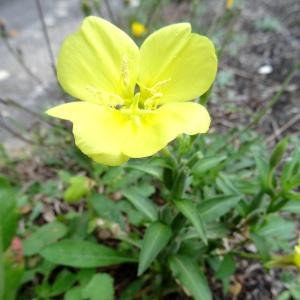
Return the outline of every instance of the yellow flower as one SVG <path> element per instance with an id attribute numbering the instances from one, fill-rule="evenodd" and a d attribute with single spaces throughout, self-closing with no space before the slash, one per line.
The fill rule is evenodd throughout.
<path id="1" fill-rule="evenodd" d="M 146 27 L 141 23 L 137 22 L 133 22 L 131 25 L 131 29 L 133 36 L 139 38 L 143 36 L 147 31 Z"/>
<path id="2" fill-rule="evenodd" d="M 226 0 L 226 7 L 227 9 L 231 9 L 234 4 L 234 0 Z"/>
<path id="3" fill-rule="evenodd" d="M 83 100 L 60 105 L 46 111 L 50 116 L 72 121 L 76 145 L 87 155 L 97 162 L 108 165 L 119 165 L 131 158 L 140 158 L 153 155 L 182 133 L 194 134 L 207 132 L 210 124 L 210 118 L 206 109 L 199 104 L 192 102 L 186 102 L 204 93 L 208 90 L 214 80 L 217 68 L 217 60 L 213 44 L 208 38 L 192 33 L 190 24 L 186 23 L 175 24 L 163 28 L 150 35 L 139 49 L 128 35 L 109 22 L 97 17 L 87 17 L 83 22 L 79 30 L 66 39 L 59 54 L 57 67 L 58 79 L 64 90 L 76 98 Z"/>

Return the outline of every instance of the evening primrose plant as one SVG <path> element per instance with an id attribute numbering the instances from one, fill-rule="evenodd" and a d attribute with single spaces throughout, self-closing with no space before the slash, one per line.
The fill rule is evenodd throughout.
<path id="1" fill-rule="evenodd" d="M 217 60 L 213 44 L 208 38 L 192 32 L 190 24 L 182 23 L 171 25 L 158 30 L 148 36 L 139 48 L 127 34 L 106 20 L 96 17 L 87 17 L 77 32 L 66 38 L 59 54 L 57 68 L 58 79 L 63 89 L 78 100 L 51 108 L 46 112 L 51 116 L 73 122 L 74 142 L 81 152 L 74 149 L 67 153 L 80 166 L 82 174 L 70 174 L 75 171 L 58 173 L 64 184 L 51 183 L 50 188 L 45 188 L 48 197 L 56 199 L 60 188 L 64 187 L 61 200 L 73 211 L 65 215 L 59 215 L 55 222 L 42 226 L 24 241 L 24 253 L 29 258 L 38 254 L 45 266 L 36 266 L 38 273 L 44 272 L 44 279 L 36 293 L 43 299 L 65 293 L 67 299 L 97 299 L 105 292 L 108 300 L 119 299 L 125 300 L 142 299 L 171 299 L 184 294 L 198 300 L 212 300 L 215 281 L 221 282 L 224 296 L 230 291 L 230 283 L 239 265 L 239 259 L 260 260 L 264 266 L 275 267 L 269 264 L 275 253 L 291 253 L 289 244 L 295 237 L 295 222 L 278 212 L 294 214 L 295 208 L 300 212 L 299 178 L 300 162 L 299 141 L 295 140 L 291 147 L 287 138 L 279 142 L 268 156 L 262 137 L 246 130 L 241 133 L 238 146 L 227 142 L 233 135 L 214 132 L 205 136 L 210 126 L 210 117 L 206 108 L 195 101 L 201 95 L 208 96 L 217 71 Z M 114 290 L 111 266 L 122 264 L 133 276 L 127 281 L 125 290 Z M 50 279 L 58 266 L 62 269 L 53 285 Z M 298 247 L 291 256 L 294 265 L 298 263 Z M 295 149 L 285 162 L 284 157 L 289 147 Z M 109 235 L 109 243 L 103 236 L 103 231 Z M 128 273 L 120 271 L 115 269 L 120 276 Z"/>
<path id="2" fill-rule="evenodd" d="M 130 158 L 140 158 L 150 156 L 162 149 L 179 135 L 185 133 L 191 135 L 208 132 L 210 122 L 210 117 L 205 107 L 191 100 L 205 93 L 213 83 L 217 68 L 217 60 L 213 44 L 208 38 L 191 32 L 191 26 L 187 23 L 174 24 L 163 28 L 153 33 L 145 40 L 140 49 L 127 34 L 106 20 L 96 17 L 87 17 L 83 22 L 79 30 L 66 39 L 61 49 L 58 59 L 57 70 L 58 80 L 65 91 L 80 101 L 60 105 L 47 111 L 48 115 L 71 121 L 76 144 L 81 151 L 99 163 L 112 166 L 120 165 Z"/>

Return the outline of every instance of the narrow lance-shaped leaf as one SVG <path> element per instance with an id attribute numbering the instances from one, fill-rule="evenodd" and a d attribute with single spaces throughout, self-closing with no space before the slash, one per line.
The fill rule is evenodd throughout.
<path id="1" fill-rule="evenodd" d="M 192 224 L 195 228 L 201 239 L 206 245 L 207 243 L 207 239 L 204 226 L 202 221 L 200 212 L 198 211 L 196 207 L 191 201 L 187 200 L 180 200 L 178 201 L 174 201 L 175 204 L 177 208 Z"/>
<path id="2" fill-rule="evenodd" d="M 166 246 L 172 235 L 172 232 L 169 226 L 163 224 L 159 222 L 155 222 L 150 225 L 146 230 L 144 238 L 142 242 L 142 246 L 139 259 L 138 275 L 140 275 L 147 269 L 157 256 L 164 247 Z"/>
<path id="3" fill-rule="evenodd" d="M 16 199 L 15 193 L 10 185 L 5 178 L 0 176 L 0 221 L 1 225 L 0 230 L 1 230 L 2 242 L 3 252 L 9 247 L 10 243 L 16 232 L 19 215 L 17 210 Z"/>
<path id="4" fill-rule="evenodd" d="M 102 300 L 113 300 L 114 298 L 114 292 L 113 279 L 109 274 L 103 273 L 101 274 L 95 274 L 91 280 L 83 290 L 82 293 L 83 299 L 97 300 L 101 299 Z"/>
<path id="5" fill-rule="evenodd" d="M 62 223 L 58 222 L 51 222 L 53 223 L 46 224 L 39 228 L 23 242 L 23 245 L 24 255 L 31 255 L 38 254 L 43 248 L 61 238 L 66 235 L 67 231 L 67 227 Z"/>
<path id="6" fill-rule="evenodd" d="M 193 260 L 186 256 L 176 255 L 169 258 L 169 265 L 172 272 L 173 276 L 180 285 L 184 287 L 184 290 L 188 292 L 189 295 L 192 295 L 195 300 L 212 300 L 212 295 L 203 272 L 201 270 Z"/>
<path id="7" fill-rule="evenodd" d="M 199 206 L 198 205 L 198 210 L 201 215 L 202 219 L 207 222 L 215 220 L 220 217 L 226 214 L 231 209 L 236 205 L 238 204 L 242 197 L 241 195 L 223 195 L 225 196 L 220 196 L 205 200 L 205 201 L 201 202 Z"/>
<path id="8" fill-rule="evenodd" d="M 123 191 L 123 195 L 127 198 L 134 207 L 141 212 L 151 221 L 156 221 L 158 218 L 158 214 L 155 206 L 154 203 L 138 193 L 134 188 L 130 188 Z"/>
<path id="9" fill-rule="evenodd" d="M 288 145 L 288 138 L 284 138 L 276 145 L 271 154 L 269 161 L 270 169 L 273 170 L 279 164 L 282 159 L 286 149 Z"/>
<path id="10" fill-rule="evenodd" d="M 217 156 L 213 157 L 205 157 L 198 161 L 192 169 L 192 173 L 196 176 L 201 176 L 206 172 L 220 165 L 220 163 L 226 159 L 226 156 Z"/>
<path id="11" fill-rule="evenodd" d="M 82 294 L 82 288 L 80 287 L 75 287 L 73 288 L 68 290 L 65 295 L 64 298 L 64 300 L 82 300 L 81 296 Z"/>
<path id="12" fill-rule="evenodd" d="M 53 263 L 73 267 L 86 268 L 108 266 L 128 262 L 136 262 L 136 259 L 105 246 L 96 244 L 90 242 L 78 240 L 64 240 L 57 243 L 48 246 L 42 250 L 41 255 L 47 260 Z"/>
<path id="13" fill-rule="evenodd" d="M 250 233 L 250 237 L 254 243 L 260 255 L 261 259 L 265 262 L 267 262 L 269 259 L 270 261 L 270 253 L 269 255 L 270 248 L 268 243 L 265 238 L 259 235 L 260 234 Z"/>
<path id="14" fill-rule="evenodd" d="M 57 276 L 51 288 L 51 293 L 50 293 L 52 297 L 59 295 L 69 290 L 73 285 L 76 282 L 77 278 L 76 274 L 73 273 L 65 269 L 63 269 Z"/>
<path id="15" fill-rule="evenodd" d="M 268 181 L 269 179 L 269 175 L 270 171 L 268 163 L 262 158 L 257 154 L 255 157 L 256 164 L 259 174 L 261 185 L 264 191 L 270 191 L 271 189 L 270 182 Z"/>

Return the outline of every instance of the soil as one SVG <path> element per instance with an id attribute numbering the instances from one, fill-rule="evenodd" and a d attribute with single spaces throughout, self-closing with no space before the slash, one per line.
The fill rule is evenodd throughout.
<path id="1" fill-rule="evenodd" d="M 281 88 L 283 83 L 292 70 L 300 61 L 299 55 L 300 51 L 300 2 L 296 0 L 268 0 L 238 1 L 228 13 L 228 19 L 233 18 L 228 22 L 224 22 L 221 17 L 224 13 L 225 5 L 223 1 L 210 1 L 199 22 L 201 28 L 197 31 L 207 33 L 218 45 L 226 33 L 211 29 L 211 23 L 216 21 L 216 29 L 221 24 L 225 29 L 232 27 L 232 33 L 219 62 L 219 73 L 227 74 L 230 78 L 224 86 L 216 84 L 214 90 L 218 99 L 209 103 L 209 107 L 214 121 L 213 125 L 223 128 L 233 128 L 242 124 L 247 124 L 253 115 L 264 107 Z M 300 74 L 298 65 L 298 70 L 284 89 L 277 102 L 258 126 L 254 126 L 255 129 L 269 136 L 269 141 L 274 142 L 287 133 L 292 133 L 299 136 L 300 132 L 300 101 L 299 97 L 300 91 Z M 167 22 L 173 22 L 190 18 L 191 14 L 189 7 L 189 1 L 179 1 L 176 5 L 166 7 L 163 13 Z M 225 108 L 232 107 L 232 112 Z"/>

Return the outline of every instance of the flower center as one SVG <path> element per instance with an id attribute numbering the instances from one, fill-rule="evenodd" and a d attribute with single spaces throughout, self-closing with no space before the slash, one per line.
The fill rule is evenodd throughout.
<path id="1" fill-rule="evenodd" d="M 137 117 L 146 114 L 150 113 L 158 108 L 161 103 L 161 99 L 163 95 L 163 88 L 172 80 L 170 78 L 156 82 L 152 87 L 148 87 L 138 82 L 136 84 L 135 89 L 132 96 L 128 59 L 125 54 L 122 59 L 120 74 L 120 79 L 119 84 L 120 90 L 120 94 L 111 93 L 106 91 L 101 90 L 93 86 L 87 86 L 86 88 L 93 97 L 96 103 L 116 109 L 122 111 L 122 113 L 129 114 Z"/>

